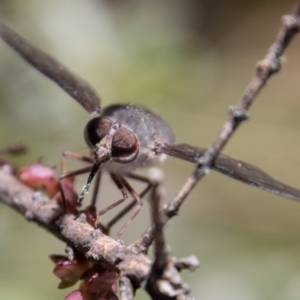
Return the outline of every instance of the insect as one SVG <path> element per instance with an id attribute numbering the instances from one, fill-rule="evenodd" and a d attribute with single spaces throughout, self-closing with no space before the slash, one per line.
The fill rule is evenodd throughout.
<path id="1" fill-rule="evenodd" d="M 131 172 L 141 167 L 149 167 L 161 162 L 168 156 L 176 157 L 194 163 L 203 155 L 206 149 L 191 146 L 187 144 L 175 144 L 175 138 L 171 129 L 162 118 L 147 109 L 133 105 L 115 104 L 102 109 L 100 105 L 100 99 L 92 87 L 86 82 L 72 73 L 65 67 L 50 56 L 27 43 L 24 39 L 12 30 L 4 25 L 0 24 L 0 37 L 27 62 L 57 84 L 83 107 L 92 117 L 86 126 L 84 132 L 85 139 L 90 148 L 93 155 L 93 159 L 79 156 L 71 153 L 71 157 L 91 162 L 93 166 L 84 169 L 75 173 L 91 172 L 78 198 L 78 204 L 84 198 L 95 175 L 101 173 L 104 169 L 108 172 L 122 193 L 123 197 L 99 213 L 99 216 L 124 201 L 128 193 L 132 195 L 138 205 L 129 219 L 119 232 L 118 237 L 120 236 L 139 211 L 142 205 L 141 198 L 128 183 L 124 176 L 137 179 Z M 277 195 L 299 201 L 300 197 L 300 191 L 273 178 L 255 166 L 220 154 L 213 162 L 212 169 L 242 182 Z"/>

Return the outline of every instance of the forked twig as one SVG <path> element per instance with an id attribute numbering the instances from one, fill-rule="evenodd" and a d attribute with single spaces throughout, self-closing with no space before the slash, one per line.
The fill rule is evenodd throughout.
<path id="1" fill-rule="evenodd" d="M 164 209 L 161 213 L 161 219 L 164 224 L 171 218 L 178 214 L 179 209 L 186 198 L 201 179 L 209 173 L 210 167 L 215 159 L 233 134 L 242 122 L 249 118 L 248 111 L 253 102 L 270 77 L 279 71 L 281 66 L 280 58 L 292 39 L 300 30 L 300 3 L 298 3 L 292 13 L 282 17 L 282 24 L 275 40 L 264 59 L 258 62 L 256 66 L 256 73 L 251 80 L 242 97 L 236 105 L 229 107 L 229 116 L 222 128 L 217 138 L 212 145 L 199 160 L 197 165 L 193 173 L 186 181 L 180 190 Z M 154 234 L 154 227 L 150 226 L 146 231 L 133 245 L 136 251 L 146 252 L 153 240 Z"/>

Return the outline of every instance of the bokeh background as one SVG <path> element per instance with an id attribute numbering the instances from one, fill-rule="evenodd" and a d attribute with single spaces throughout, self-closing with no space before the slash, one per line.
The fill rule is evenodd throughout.
<path id="1" fill-rule="evenodd" d="M 264 56 L 280 25 L 280 17 L 289 11 L 296 1 L 168 0 L 145 1 L 141 0 L 55 0 L 49 1 L 27 0 L 0 0 L 0 19 L 37 46 L 51 54 L 93 85 L 102 97 L 102 105 L 131 102 L 145 106 L 161 115 L 174 128 L 178 141 L 206 147 L 214 140 L 227 115 L 227 107 L 237 102 L 251 78 L 256 62 Z M 213 300 L 218 299 L 243 300 L 279 299 L 300 300 L 300 204 L 257 190 L 212 172 L 192 193 L 180 211 L 180 215 L 168 224 L 166 233 L 175 256 L 180 257 L 196 254 L 201 262 L 201 268 L 194 273 L 183 272 L 183 276 L 192 288 L 192 294 L 198 299 Z M 89 153 L 82 134 L 89 116 L 79 105 L 52 83 L 19 59 L 4 43 L 0 42 L 0 148 L 19 140 L 25 142 L 30 148 L 29 154 L 11 160 L 18 166 L 28 165 L 42 156 L 46 165 L 58 166 L 62 150 L 70 150 L 85 154 Z M 300 40 L 298 36 L 283 57 L 283 71 L 270 80 L 251 110 L 251 119 L 238 130 L 224 151 L 228 155 L 252 163 L 285 182 L 300 187 L 300 141 L 299 137 L 300 127 L 300 62 L 299 58 Z M 53 253 L 64 253 L 64 245 L 43 230 L 30 223 L 6 206 L 0 205 L 0 299 L 62 299 L 69 292 L 56 289 L 59 280 L 52 275 L 53 266 L 47 256 Z M 166 202 L 173 196 L 194 168 L 191 164 L 170 158 L 162 168 L 165 172 Z M 149 224 L 148 204 L 144 204 L 142 212 L 124 235 L 125 242 L 129 243 L 136 239 Z M 120 196 L 108 178 L 102 185 L 99 208 Z M 147 295 L 139 290 L 136 299 L 147 299 Z M 85 180 L 84 176 L 78 179 L 78 190 Z M 70 162 L 67 167 L 73 169 L 79 166 Z"/>

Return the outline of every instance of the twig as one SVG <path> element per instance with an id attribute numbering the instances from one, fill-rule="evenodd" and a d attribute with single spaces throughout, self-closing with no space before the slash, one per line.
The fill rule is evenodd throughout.
<path id="1" fill-rule="evenodd" d="M 275 40 L 264 59 L 258 62 L 256 66 L 256 73 L 250 82 L 242 97 L 236 105 L 229 107 L 229 116 L 227 120 L 224 124 L 217 138 L 212 145 L 199 160 L 193 174 L 189 177 L 175 197 L 169 202 L 161 213 L 161 219 L 164 225 L 171 218 L 178 214 L 179 209 L 188 195 L 202 178 L 209 173 L 213 161 L 225 146 L 233 134 L 242 122 L 248 119 L 249 115 L 248 111 L 256 97 L 271 76 L 279 71 L 281 66 L 280 58 L 294 36 L 300 29 L 300 3 L 298 3 L 292 13 L 282 17 L 282 25 Z M 152 226 L 132 245 L 139 251 L 145 253 L 152 242 L 154 237 L 154 227 Z"/>
<path id="2" fill-rule="evenodd" d="M 121 276 L 119 283 L 120 295 L 120 299 L 123 300 L 132 300 L 134 297 L 134 290 L 131 282 L 128 278 L 123 276 L 122 278 Z"/>
<path id="3" fill-rule="evenodd" d="M 155 274 L 155 276 L 162 275 L 168 263 L 169 257 L 169 253 L 168 248 L 164 234 L 163 225 L 160 219 L 160 204 L 162 196 L 161 188 L 160 184 L 162 180 L 158 179 L 155 185 L 153 178 L 151 178 L 154 185 L 151 195 L 150 199 L 152 210 L 152 221 L 155 227 L 154 240 L 154 257 L 155 257 L 153 265 L 151 274 Z"/>
<path id="4" fill-rule="evenodd" d="M 179 259 L 175 259 L 174 257 L 174 264 L 177 270 L 180 271 L 184 269 L 187 269 L 193 272 L 194 271 L 200 266 L 200 263 L 195 255 L 191 255 L 191 256 Z"/>
<path id="5" fill-rule="evenodd" d="M 38 224 L 75 249 L 83 253 L 88 260 L 105 265 L 119 272 L 124 284 L 123 287 L 123 299 L 130 299 L 131 289 L 145 286 L 152 267 L 152 263 L 149 257 L 141 253 L 134 253 L 129 246 L 127 247 L 108 236 L 102 233 L 99 229 L 95 229 L 86 222 L 86 218 L 83 213 L 77 217 L 69 214 L 61 216 L 62 209 L 56 200 L 47 198 L 40 193 L 35 192 L 20 182 L 8 171 L 11 169 L 3 165 L 0 169 L 0 201 L 16 210 L 27 219 Z M 181 278 L 177 270 L 173 275 L 173 278 Z M 126 283 L 130 278 L 130 288 Z M 149 293 L 151 296 L 151 289 Z"/>

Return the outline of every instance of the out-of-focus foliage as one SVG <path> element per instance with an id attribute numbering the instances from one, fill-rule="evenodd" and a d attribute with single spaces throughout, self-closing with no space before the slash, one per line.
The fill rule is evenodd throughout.
<path id="1" fill-rule="evenodd" d="M 165 0 L 156 1 L 128 0 L 117 1 L 75 0 L 58 1 L 18 0 L 1 0 L 0 5 L 0 19 L 40 48 L 51 54 L 93 85 L 102 97 L 104 106 L 117 102 L 131 102 L 148 107 L 162 116 L 172 125 L 179 141 L 201 146 L 210 146 L 226 117 L 227 106 L 238 101 L 253 73 L 255 63 L 262 58 L 277 33 L 281 15 L 292 9 L 293 1 Z M 212 173 L 193 192 L 177 217 L 168 226 L 167 235 L 175 256 L 197 255 L 203 266 L 193 274 L 186 273 L 185 277 L 192 287 L 192 294 L 198 299 L 241 299 L 246 300 L 275 299 L 300 299 L 300 217 L 300 204 L 274 196 Z M 89 116 L 79 105 L 52 83 L 27 65 L 0 41 L 0 125 L 1 148 L 20 139 L 30 147 L 30 153 L 13 161 L 20 166 L 29 165 L 42 155 L 49 166 L 58 165 L 63 149 L 88 154 L 82 133 Z M 257 165 L 285 182 L 300 188 L 300 139 L 300 89 L 299 85 L 300 67 L 300 37 L 296 37 L 283 59 L 283 71 L 273 78 L 260 95 L 251 112 L 251 119 L 238 130 L 225 150 L 226 154 Z M 55 289 L 59 281 L 51 274 L 52 265 L 47 256 L 51 253 L 62 253 L 64 246 L 53 237 L 25 220 L 5 206 L 0 205 L 0 299 L 63 299 L 68 292 Z M 165 165 L 167 200 L 171 198 L 192 170 L 192 165 L 171 158 Z M 124 236 L 126 243 L 134 240 L 148 224 L 149 215 L 146 204 L 143 211 Z M 98 207 L 102 207 L 120 196 L 110 181 L 105 179 Z M 139 291 L 137 299 L 147 299 L 143 293 Z M 77 181 L 80 190 L 84 176 Z M 78 166 L 70 163 L 69 169 Z"/>

